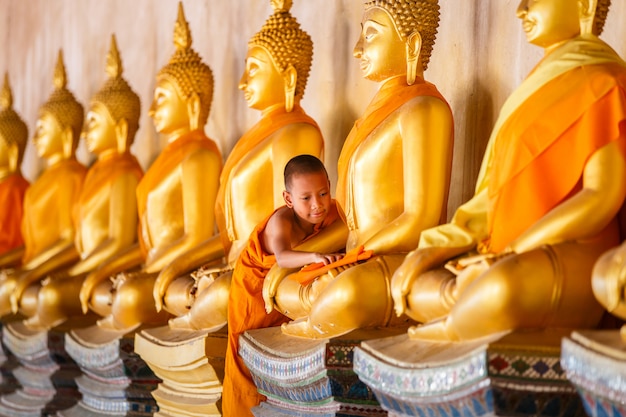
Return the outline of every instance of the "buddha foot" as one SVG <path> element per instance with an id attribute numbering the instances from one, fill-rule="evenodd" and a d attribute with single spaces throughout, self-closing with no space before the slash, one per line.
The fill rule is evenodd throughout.
<path id="1" fill-rule="evenodd" d="M 283 323 L 281 327 L 282 333 L 289 336 L 304 338 L 309 339 L 326 339 L 332 336 L 317 327 L 310 324 L 309 318 L 304 318 L 298 320 L 287 323 Z"/>
<path id="2" fill-rule="evenodd" d="M 410 327 L 408 332 L 409 339 L 431 341 L 452 341 L 454 340 L 449 333 L 447 327 L 447 321 L 444 317 L 443 319 L 438 320 L 424 324 Z"/>
<path id="3" fill-rule="evenodd" d="M 225 326 L 226 322 L 213 323 L 206 321 L 198 325 L 200 323 L 195 323 L 190 314 L 185 314 L 185 315 L 168 320 L 168 325 L 170 329 L 179 330 L 188 330 L 195 331 L 199 330 L 211 332 L 215 332 Z"/>

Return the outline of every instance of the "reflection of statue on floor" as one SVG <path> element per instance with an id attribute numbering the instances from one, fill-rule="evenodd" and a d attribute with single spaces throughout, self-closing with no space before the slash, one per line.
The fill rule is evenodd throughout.
<path id="1" fill-rule="evenodd" d="M 439 6 L 436 0 L 377 0 L 365 2 L 361 33 L 354 49 L 354 56 L 358 59 L 365 78 L 383 84 L 345 141 L 338 163 L 337 201 L 343 209 L 350 232 L 345 246 L 349 254 L 363 247 L 374 252 L 375 257 L 362 263 L 346 265 L 330 271 L 305 285 L 284 276 L 291 271 L 275 269 L 265 281 L 265 299 L 268 310 L 275 308 L 297 321 L 283 326 L 283 333 L 310 338 L 327 338 L 343 334 L 356 328 L 389 324 L 392 316 L 392 306 L 389 291 L 390 276 L 411 249 L 417 245 L 421 230 L 434 226 L 445 220 L 453 143 L 453 121 L 449 106 L 434 85 L 423 80 L 423 73 L 428 64 L 439 22 Z M 337 238 L 324 240 L 334 244 Z"/>
<path id="2" fill-rule="evenodd" d="M 276 208 L 282 205 L 283 171 L 287 162 L 296 155 L 309 154 L 322 158 L 324 144 L 321 133 L 315 121 L 306 114 L 299 104 L 303 96 L 312 61 L 313 46 L 310 38 L 290 13 L 291 1 L 272 1 L 275 11 L 263 28 L 249 42 L 244 72 L 239 84 L 249 107 L 261 111 L 261 120 L 240 138 L 227 159 L 221 177 L 216 206 L 216 218 L 219 234 L 178 258 L 161 273 L 153 290 L 157 304 L 178 317 L 169 322 L 170 328 L 215 330 L 224 326 L 227 320 L 227 306 L 232 268 L 255 226 Z M 196 272 L 197 283 L 185 273 L 206 264 L 202 270 Z"/>
<path id="3" fill-rule="evenodd" d="M 78 259 L 78 254 L 74 246 L 75 229 L 72 214 L 81 189 L 87 169 L 76 160 L 75 153 L 83 120 L 83 108 L 66 87 L 67 80 L 61 52 L 54 73 L 54 90 L 48 101 L 40 109 L 34 140 L 39 156 L 47 161 L 47 166 L 38 178 L 27 190 L 23 204 L 22 233 L 24 241 L 24 249 L 21 266 L 13 270 L 4 270 L 0 282 L 0 315 L 5 315 L 13 311 L 28 314 L 37 307 L 32 304 L 19 304 L 21 294 L 30 284 L 44 277 L 49 273 L 74 262 Z"/>
<path id="4" fill-rule="evenodd" d="M 129 150 L 139 125 L 140 100 L 122 77 L 122 66 L 114 36 L 107 59 L 107 71 L 109 79 L 93 98 L 83 131 L 88 150 L 97 156 L 97 160 L 89 170 L 81 191 L 75 215 L 77 233 L 74 241 L 81 260 L 62 272 L 57 272 L 41 283 L 35 283 L 26 289 L 20 299 L 20 305 L 36 305 L 36 310 L 25 323 L 29 327 L 49 328 L 62 322 L 69 316 L 81 315 L 79 292 L 86 275 L 135 243 L 137 238 L 136 187 L 143 174 L 141 167 Z"/>
<path id="5" fill-rule="evenodd" d="M 97 323 L 100 328 L 126 332 L 143 323 L 164 323 L 168 316 L 165 312 L 158 313 L 150 295 L 158 272 L 173 259 L 211 236 L 214 230 L 213 209 L 222 162 L 221 155 L 215 143 L 206 136 L 203 130 L 208 118 L 213 91 L 213 78 L 211 70 L 191 47 L 192 38 L 180 4 L 174 34 L 176 51 L 166 66 L 159 71 L 150 112 L 157 131 L 167 136 L 168 143 L 137 186 L 136 193 L 139 221 L 140 245 L 121 255 L 104 267 L 88 276 L 79 294 L 84 309 L 88 306 L 104 318 Z M 115 273 L 121 273 L 111 283 L 108 278 Z"/>
<path id="6" fill-rule="evenodd" d="M 626 191 L 623 181 L 625 174 L 626 69 L 623 62 L 609 46 L 595 36 L 601 32 L 610 0 L 589 1 L 563 0 L 531 1 L 523 0 L 517 12 L 529 41 L 545 49 L 545 56 L 503 106 L 488 146 L 474 197 L 458 209 L 451 223 L 423 232 L 418 249 L 408 256 L 393 278 L 392 289 L 396 310 L 426 324 L 409 331 L 413 338 L 443 340 L 464 340 L 516 328 L 569 327 L 590 328 L 598 323 L 603 311 L 593 297 L 590 282 L 592 267 L 599 255 L 620 241 L 616 215 L 623 202 Z M 446 265 L 447 270 L 440 268 L 443 263 L 461 254 Z"/>
<path id="7" fill-rule="evenodd" d="M 0 267 L 8 267 L 19 265 L 23 252 L 23 241 L 21 227 L 24 195 L 30 183 L 22 176 L 21 165 L 27 141 L 28 131 L 26 124 L 13 109 L 13 99 L 7 72 L 4 80 L 4 84 L 0 93 L 0 201 L 4 205 L 0 211 Z"/>

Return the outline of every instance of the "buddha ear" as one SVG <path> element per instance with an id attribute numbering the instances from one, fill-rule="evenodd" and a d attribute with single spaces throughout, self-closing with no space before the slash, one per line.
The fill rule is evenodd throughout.
<path id="1" fill-rule="evenodd" d="M 291 208 L 293 207 L 293 203 L 291 195 L 288 191 L 284 190 L 283 193 L 283 198 L 287 207 Z"/>
<path id="2" fill-rule="evenodd" d="M 297 80 L 297 72 L 295 68 L 290 64 L 282 74 L 284 80 L 285 96 L 285 108 L 287 112 L 291 112 L 293 110 L 295 99 L 295 92 Z"/>
<path id="3" fill-rule="evenodd" d="M 19 150 L 17 144 L 13 143 L 9 145 L 7 150 L 8 152 L 8 159 L 10 172 L 15 172 L 18 170 L 19 156 Z"/>
<path id="4" fill-rule="evenodd" d="M 580 17 L 581 34 L 586 35 L 593 34 L 593 29 L 598 0 L 578 0 L 579 17 Z"/>
<path id="5" fill-rule="evenodd" d="M 189 118 L 190 126 L 190 130 L 195 130 L 199 129 L 200 125 L 200 112 L 201 106 L 200 99 L 199 95 L 194 91 L 187 100 L 187 107 Z"/>
<path id="6" fill-rule="evenodd" d="M 115 131 L 118 154 L 119 152 L 121 154 L 126 152 L 128 148 L 128 122 L 126 118 L 121 118 L 117 123 L 115 127 Z"/>
<path id="7" fill-rule="evenodd" d="M 406 41 L 406 48 L 407 70 L 407 85 L 414 85 L 417 74 L 417 68 L 419 61 L 420 54 L 421 50 L 422 42 L 421 34 L 417 31 L 413 31 L 408 37 Z"/>
<path id="8" fill-rule="evenodd" d="M 75 147 L 74 144 L 74 135 L 71 126 L 67 126 L 63 128 L 61 133 L 62 145 L 63 156 L 67 159 L 71 158 L 74 154 Z"/>

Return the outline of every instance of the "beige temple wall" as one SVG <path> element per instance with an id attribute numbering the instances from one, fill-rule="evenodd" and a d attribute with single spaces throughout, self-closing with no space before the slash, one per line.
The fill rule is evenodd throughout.
<path id="1" fill-rule="evenodd" d="M 0 71 L 9 73 L 14 94 L 14 107 L 26 120 L 32 136 L 39 106 L 48 98 L 52 90 L 52 75 L 58 49 L 63 48 L 70 89 L 85 106 L 105 80 L 104 64 L 112 33 L 116 34 L 125 70 L 125 77 L 142 98 L 141 126 L 132 149 L 146 169 L 163 146 L 147 115 L 156 72 L 166 63 L 173 52 L 172 34 L 177 11 L 177 0 L 0 0 Z M 519 20 L 514 16 L 519 0 L 440 0 L 442 17 L 438 38 L 426 79 L 437 84 L 452 106 L 455 118 L 456 140 L 449 213 L 471 195 L 485 144 L 499 108 L 508 95 L 541 57 L 541 50 L 526 43 Z M 314 40 L 315 55 L 303 106 L 320 124 L 327 143 L 325 160 L 334 183 L 336 176 L 336 162 L 343 142 L 353 122 L 364 109 L 378 86 L 361 78 L 357 61 L 351 55 L 359 31 L 362 8 L 362 0 L 294 0 L 292 13 Z M 206 132 L 218 142 L 225 157 L 242 133 L 259 120 L 258 112 L 248 109 L 237 86 L 243 67 L 247 41 L 260 28 L 271 13 L 270 0 L 185 0 L 183 4 L 194 40 L 193 46 L 213 69 L 216 84 L 212 110 Z M 604 37 L 622 56 L 626 56 L 626 0 L 614 0 Z M 43 167 L 36 154 L 33 145 L 29 143 L 23 167 L 27 179 L 34 180 Z M 79 159 L 87 165 L 93 160 L 80 144 Z"/>

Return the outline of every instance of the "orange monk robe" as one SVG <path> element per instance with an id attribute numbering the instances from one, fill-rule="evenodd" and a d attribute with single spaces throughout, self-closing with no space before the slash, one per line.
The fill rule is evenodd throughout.
<path id="1" fill-rule="evenodd" d="M 53 166 L 47 168 L 42 174 L 27 190 L 24 199 L 24 214 L 22 224 L 22 234 L 24 239 L 25 251 L 22 262 L 25 264 L 40 253 L 54 244 L 69 230 L 75 230 L 73 216 L 86 174 L 87 168 L 74 159 L 68 159 L 60 162 Z M 64 196 L 65 200 L 61 201 L 59 196 Z"/>
<path id="2" fill-rule="evenodd" d="M 581 189 L 583 171 L 586 163 L 594 152 L 613 141 L 617 141 L 621 152 L 626 155 L 626 67 L 615 63 L 579 67 L 564 73 L 543 86 L 517 109 L 502 126 L 494 146 L 494 163 L 491 169 L 488 189 L 489 203 L 488 220 L 490 236 L 490 250 L 497 253 L 503 250 L 514 240 L 543 216 Z M 617 223 L 613 221 L 601 234 L 604 239 L 612 239 L 616 246 L 619 242 Z"/>
<path id="3" fill-rule="evenodd" d="M 0 255 L 23 245 L 23 240 L 21 230 L 21 225 L 23 213 L 23 202 L 26 191 L 29 186 L 28 182 L 20 173 L 14 173 L 0 181 Z"/>
<path id="4" fill-rule="evenodd" d="M 302 123 L 310 124 L 319 131 L 319 125 L 309 116 L 304 111 L 299 105 L 294 105 L 292 112 L 287 112 L 283 106 L 277 108 L 269 112 L 242 136 L 231 151 L 226 161 L 220 176 L 220 185 L 216 199 L 215 216 L 222 243 L 227 253 L 230 248 L 231 242 L 236 240 L 234 229 L 234 221 L 229 192 L 229 182 L 231 174 L 240 162 L 256 147 L 278 130 L 288 125 Z"/>
<path id="5" fill-rule="evenodd" d="M 421 96 L 428 96 L 437 98 L 448 105 L 445 99 L 434 85 L 418 77 L 413 85 L 407 85 L 405 77 L 396 77 L 384 83 L 366 109 L 362 117 L 356 121 L 342 148 L 338 163 L 338 181 L 336 191 L 337 201 L 345 214 L 347 226 L 353 231 L 357 226 L 355 222 L 349 175 L 351 159 L 361 144 L 367 139 L 374 129 L 389 117 L 395 111 L 412 99 Z M 446 211 L 444 208 L 441 221 L 446 221 Z M 448 202 L 444 201 L 442 207 L 446 207 Z M 445 192 L 446 200 L 449 193 Z"/>
<path id="6" fill-rule="evenodd" d="M 252 416 L 250 409 L 265 399 L 263 395 L 259 394 L 253 382 L 249 371 L 241 358 L 237 355 L 239 344 L 239 336 L 248 330 L 277 326 L 290 320 L 275 309 L 268 315 L 266 311 L 262 294 L 264 279 L 269 270 L 276 262 L 275 256 L 264 249 L 262 244 L 265 227 L 272 216 L 268 217 L 256 227 L 250 237 L 247 245 L 238 258 L 232 277 L 228 305 L 228 345 L 225 360 L 225 374 L 222 397 L 222 405 L 224 417 L 237 417 Z M 317 225 L 313 233 L 305 238 L 301 243 L 315 236 L 325 227 L 329 226 L 339 218 L 335 201 L 333 200 L 328 215 L 322 224 Z"/>
<path id="7" fill-rule="evenodd" d="M 129 153 L 115 153 L 113 154 L 100 157 L 89 170 L 84 182 L 77 207 L 75 220 L 77 225 L 80 225 L 82 219 L 91 215 L 94 209 L 92 202 L 93 198 L 99 194 L 101 190 L 112 185 L 115 179 L 122 174 L 129 174 L 135 176 L 138 181 L 143 177 L 143 171 L 135 156 Z M 100 242 L 108 238 L 109 228 L 98 231 L 104 234 L 100 239 L 94 239 Z M 79 232 L 76 243 L 79 253 L 83 251 L 81 235 Z M 97 232 L 94 230 L 88 233 Z"/>
<path id="8" fill-rule="evenodd" d="M 136 191 L 138 212 L 140 223 L 138 227 L 141 229 L 141 221 L 143 221 L 149 194 L 175 169 L 190 155 L 199 150 L 204 149 L 214 152 L 219 155 L 221 155 L 215 142 L 208 138 L 203 131 L 198 130 L 194 130 L 183 135 L 168 144 L 161 152 L 157 158 L 152 164 L 139 184 Z M 139 240 L 142 253 L 146 256 L 151 246 L 151 242 L 144 242 L 145 236 L 139 230 Z M 205 179 L 211 181 L 214 179 Z"/>

